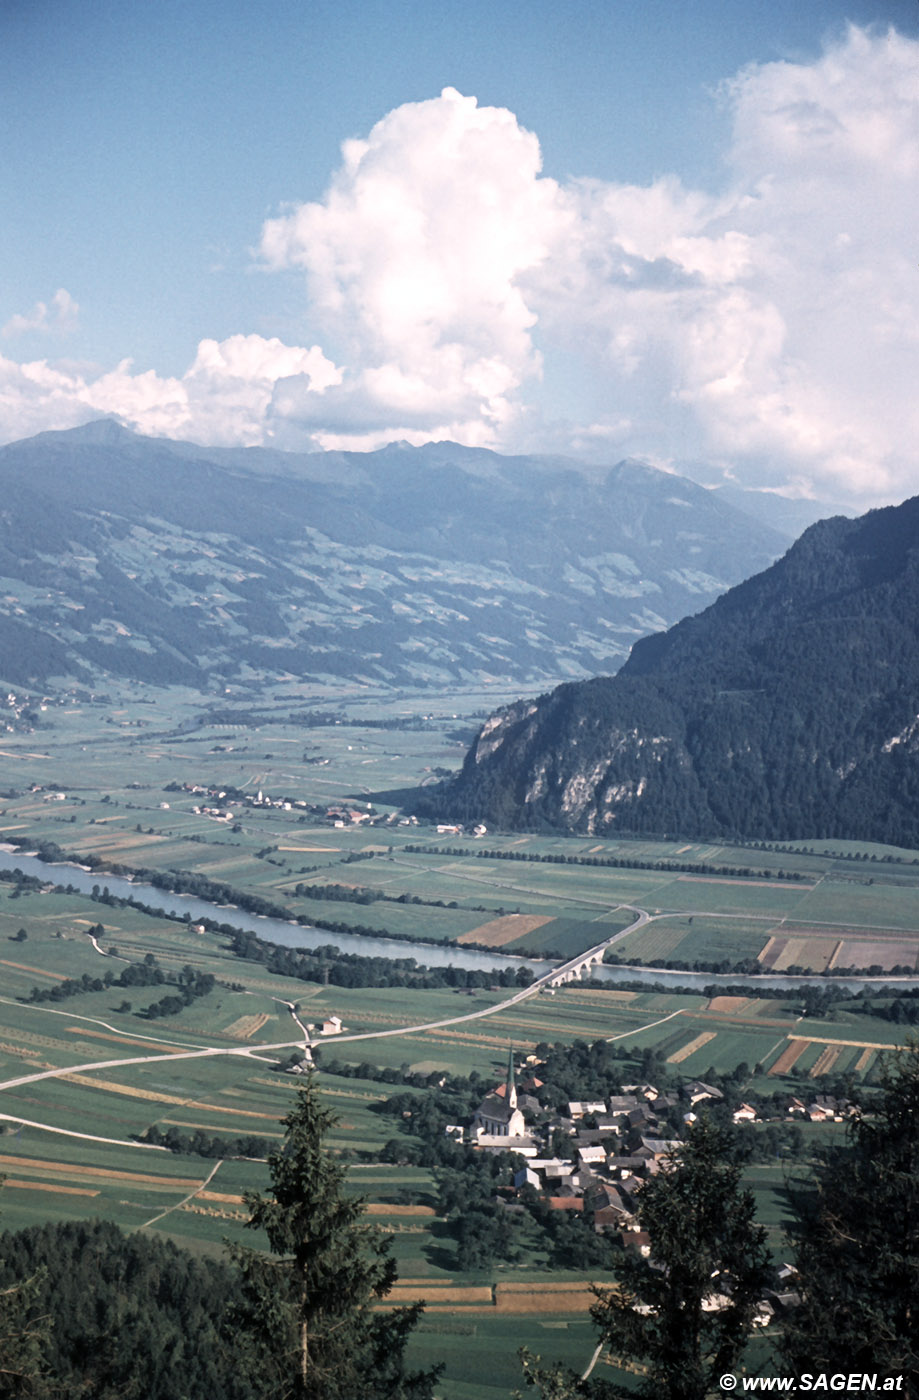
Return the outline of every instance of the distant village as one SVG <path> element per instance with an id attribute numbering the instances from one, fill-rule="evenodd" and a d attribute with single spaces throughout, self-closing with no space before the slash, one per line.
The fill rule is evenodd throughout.
<path id="1" fill-rule="evenodd" d="M 514 1152 L 526 1160 L 513 1177 L 516 1191 L 530 1187 L 554 1209 L 579 1212 L 591 1210 L 595 1230 L 619 1232 L 624 1246 L 648 1254 L 649 1242 L 639 1228 L 635 1195 L 644 1180 L 665 1168 L 671 1153 L 683 1144 L 671 1126 L 677 1118 L 687 1127 L 696 1120 L 697 1110 L 720 1103 L 725 1096 L 718 1087 L 696 1080 L 684 1084 L 680 1093 L 662 1090 L 649 1083 L 623 1086 L 623 1092 L 603 1099 L 567 1102 L 567 1112 L 548 1116 L 536 1093 L 545 1086 L 535 1072 L 539 1062 L 530 1056 L 518 1083 L 511 1055 L 506 1078 L 480 1102 L 469 1125 L 449 1125 L 446 1133 L 485 1152 Z M 849 1100 L 821 1093 L 806 1101 L 790 1095 L 785 1111 L 786 1121 L 842 1122 L 854 1109 Z M 734 1124 L 758 1122 L 758 1109 L 743 1102 L 731 1113 Z M 550 1142 L 564 1155 L 544 1153 Z"/>
<path id="2" fill-rule="evenodd" d="M 541 1063 L 530 1055 L 518 1076 L 510 1053 L 506 1078 L 483 1098 L 469 1124 L 448 1125 L 447 1134 L 484 1152 L 513 1152 L 525 1160 L 513 1174 L 513 1190 L 505 1194 L 505 1208 L 523 1210 L 524 1206 L 513 1202 L 534 1193 L 553 1211 L 578 1213 L 596 1233 L 610 1236 L 624 1248 L 654 1263 L 650 1235 L 640 1227 L 639 1191 L 644 1181 L 669 1167 L 671 1156 L 684 1142 L 672 1126 L 676 1120 L 688 1128 L 702 1111 L 722 1103 L 725 1094 L 716 1086 L 696 1079 L 683 1084 L 678 1092 L 648 1083 L 622 1085 L 622 1092 L 600 1099 L 568 1102 L 565 1112 L 548 1114 L 536 1094 L 546 1086 L 537 1073 Z M 784 1121 L 843 1122 L 855 1109 L 847 1099 L 819 1093 L 807 1101 L 790 1095 L 784 1109 Z M 757 1306 L 755 1325 L 765 1326 L 800 1301 L 795 1290 L 795 1269 L 783 1264 L 776 1271 L 775 1288 L 767 1289 Z M 735 1124 L 759 1122 L 757 1108 L 742 1101 L 730 1114 Z M 707 1310 L 722 1308 L 729 1301 L 715 1288 L 702 1306 Z"/>
<path id="3" fill-rule="evenodd" d="M 254 794 L 229 787 L 224 788 L 184 782 L 169 784 L 166 791 L 186 794 L 197 799 L 190 808 L 192 812 L 218 822 L 227 823 L 238 821 L 242 811 L 248 809 L 264 811 L 270 809 L 311 815 L 338 829 L 397 824 L 404 826 L 418 825 L 417 818 L 377 813 L 369 803 L 361 807 L 334 805 L 323 809 L 303 800 L 284 796 L 274 797 L 260 789 Z"/>

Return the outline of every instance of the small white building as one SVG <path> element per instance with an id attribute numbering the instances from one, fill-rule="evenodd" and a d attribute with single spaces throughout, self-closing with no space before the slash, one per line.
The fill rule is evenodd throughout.
<path id="1" fill-rule="evenodd" d="M 568 1105 L 568 1116 L 574 1120 L 590 1114 L 595 1115 L 606 1114 L 607 1108 L 605 1101 L 570 1101 Z"/>
<path id="2" fill-rule="evenodd" d="M 601 1145 L 596 1145 L 584 1146 L 577 1149 L 578 1155 L 582 1164 L 587 1165 L 601 1165 L 606 1163 L 607 1155 L 605 1148 Z"/>

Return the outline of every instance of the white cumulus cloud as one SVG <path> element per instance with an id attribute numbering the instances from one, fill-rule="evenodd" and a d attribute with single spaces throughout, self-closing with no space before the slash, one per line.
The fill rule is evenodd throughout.
<path id="1" fill-rule="evenodd" d="M 521 276 L 549 261 L 569 215 L 555 182 L 540 177 L 541 157 L 538 142 L 508 110 L 486 107 L 448 87 L 438 99 L 401 106 L 380 121 L 365 140 L 345 142 L 342 164 L 323 200 L 301 205 L 264 224 L 261 255 L 270 267 L 303 269 L 316 322 L 348 367 L 342 383 L 319 399 L 290 392 L 278 407 L 316 433 L 326 446 L 343 435 L 444 434 L 447 430 L 467 441 L 503 440 L 513 428 L 516 392 L 541 366 L 532 333 L 537 317 L 521 288 Z"/>
<path id="2" fill-rule="evenodd" d="M 919 44 L 895 33 L 873 34 L 853 27 L 814 64 L 772 63 L 745 69 L 723 90 L 734 120 L 729 183 L 718 197 L 687 190 L 672 177 L 642 189 L 582 182 L 567 191 L 577 204 L 579 239 L 567 281 L 534 287 L 533 304 L 555 339 L 582 347 L 594 375 L 608 367 L 608 419 L 629 425 L 618 441 L 629 450 L 680 456 L 707 455 L 759 485 L 795 482 L 803 489 L 869 501 L 899 497 L 916 490 L 918 286 L 916 232 L 919 160 Z"/>
<path id="3" fill-rule="evenodd" d="M 439 436 L 511 449 L 551 447 L 643 453 L 663 462 L 704 457 L 748 480 L 871 501 L 914 490 L 919 289 L 915 243 L 919 149 L 919 44 L 896 33 L 867 32 L 853 26 L 814 62 L 751 65 L 723 87 L 733 133 L 721 192 L 693 190 L 671 175 L 644 187 L 583 180 L 560 184 L 542 175 L 538 142 L 507 110 L 483 107 L 449 88 L 438 98 L 397 108 L 376 125 L 366 140 L 345 143 L 342 163 L 323 199 L 290 209 L 263 226 L 261 255 L 270 268 L 303 271 L 314 321 L 345 367 L 341 382 L 320 397 L 291 379 L 278 386 L 271 406 L 275 435 L 300 431 L 323 446 L 371 446 L 398 435 L 416 441 Z M 559 424 L 540 385 L 541 351 L 566 354 L 579 367 L 582 401 L 594 404 L 591 420 Z"/>
<path id="4" fill-rule="evenodd" d="M 234 335 L 222 341 L 201 340 L 194 360 L 182 377 L 160 377 L 154 370 L 136 373 L 129 358 L 107 373 L 80 365 L 53 365 L 44 360 L 20 364 L 0 356 L 0 420 L 6 440 L 24 437 L 49 427 L 64 428 L 78 425 L 104 413 L 115 415 L 137 430 L 155 436 L 186 438 L 211 445 L 256 445 L 266 440 L 266 421 L 277 384 L 291 378 L 318 395 L 340 379 L 340 373 L 317 346 L 306 349 L 256 335 Z"/>

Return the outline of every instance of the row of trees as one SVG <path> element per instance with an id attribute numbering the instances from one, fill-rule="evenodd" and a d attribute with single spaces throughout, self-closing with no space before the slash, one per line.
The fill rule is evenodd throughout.
<path id="1" fill-rule="evenodd" d="M 332 944 L 313 949 L 283 947 L 259 937 L 249 930 L 229 929 L 232 951 L 237 957 L 262 963 L 276 974 L 300 980 L 347 987 L 408 986 L 421 989 L 451 987 L 461 990 L 495 986 L 526 987 L 533 979 L 533 973 L 527 968 L 480 969 L 455 967 L 422 967 L 411 957 L 389 958 L 342 952 Z M 373 936 L 381 936 L 378 930 L 341 925 L 338 932 L 359 932 Z M 315 920 L 316 927 L 331 928 L 329 921 Z"/>
<path id="2" fill-rule="evenodd" d="M 117 975 L 109 967 L 101 977 L 93 977 L 85 973 L 78 979 L 66 979 L 49 987 L 32 986 L 28 999 L 30 1003 L 50 1001 L 57 1002 L 82 994 L 105 991 L 113 987 L 124 988 L 170 985 L 177 987 L 177 993 L 169 994 L 147 1007 L 143 1014 L 150 1019 L 178 1014 L 195 999 L 209 994 L 217 984 L 213 974 L 200 972 L 187 963 L 179 973 L 164 973 L 153 954 L 147 954 L 143 962 L 131 963 Z M 125 1001 L 119 1009 L 130 1010 L 130 1003 Z M 96 927 L 101 937 L 105 932 L 100 923 Z"/>
<path id="3" fill-rule="evenodd" d="M 408 853 L 414 852 L 439 856 L 470 857 L 480 859 L 552 864 L 596 868 L 642 870 L 717 875 L 749 879 L 775 879 L 800 880 L 808 878 L 801 872 L 718 864 L 712 862 L 669 859 L 650 860 L 627 856 L 621 857 L 591 856 L 499 848 L 445 847 L 441 845 L 407 844 L 403 849 Z"/>

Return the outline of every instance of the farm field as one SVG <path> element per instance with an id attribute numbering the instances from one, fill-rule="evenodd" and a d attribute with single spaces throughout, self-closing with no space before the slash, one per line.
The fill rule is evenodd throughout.
<path id="1" fill-rule="evenodd" d="M 374 791 L 418 783 L 459 763 L 473 720 L 459 713 L 459 698 L 427 699 L 423 721 L 409 702 L 358 697 L 266 696 L 255 719 L 210 722 L 190 695 L 158 693 L 155 705 L 137 688 L 117 704 L 54 709 L 41 730 L 5 738 L 0 755 L 0 838 L 51 843 L 95 869 L 96 894 L 34 884 L 0 880 L 0 1165 L 4 1228 L 93 1215 L 164 1235 L 201 1252 L 220 1253 L 226 1239 L 248 1239 L 242 1195 L 267 1184 L 265 1161 L 178 1154 L 132 1140 L 152 1128 L 277 1143 L 298 1082 L 281 1067 L 304 1044 L 299 1022 L 316 1026 L 337 1015 L 343 1028 L 319 1050 L 321 1086 L 338 1119 L 330 1145 L 350 1160 L 353 1187 L 367 1196 L 371 1219 L 393 1233 L 402 1301 L 419 1288 L 429 1307 L 412 1347 L 419 1360 L 445 1359 L 447 1400 L 499 1400 L 519 1385 L 518 1346 L 584 1368 L 594 1347 L 583 1278 L 545 1273 L 529 1255 L 484 1277 L 461 1273 L 437 1216 L 431 1173 L 379 1161 L 399 1126 L 379 1108 L 394 1088 L 372 1076 L 382 1071 L 480 1075 L 484 1090 L 501 1081 L 510 1044 L 521 1057 L 550 1044 L 606 1038 L 679 1080 L 732 1073 L 745 1064 L 751 1091 L 812 1093 L 825 1075 L 871 1076 L 881 1050 L 902 1038 L 898 1027 L 838 1003 L 824 1016 L 805 1016 L 801 998 L 627 989 L 572 983 L 495 1011 L 512 993 L 506 988 L 348 986 L 298 979 L 235 955 L 229 936 L 106 898 L 106 868 L 186 871 L 282 907 L 288 916 L 385 932 L 416 943 L 394 945 L 393 955 L 424 959 L 424 943 L 491 948 L 500 957 L 572 957 L 631 926 L 639 907 L 656 916 L 613 946 L 622 961 L 722 965 L 758 960 L 767 969 L 918 966 L 919 872 L 915 853 L 836 842 L 772 850 L 712 844 L 491 833 L 478 838 L 407 824 Z M 147 1010 L 175 985 L 118 985 L 122 970 L 152 959 L 168 977 L 213 976 L 213 989 L 166 1015 Z M 783 1176 L 780 1164 L 750 1168 L 775 1252 L 781 1250 Z M 290 807 L 239 805 L 225 822 L 201 810 L 230 790 L 286 801 Z M 380 819 L 372 826 L 328 813 L 365 810 L 371 801 Z M 342 723 L 317 725 L 302 717 L 317 709 L 339 711 Z M 46 999 L 66 979 L 89 983 L 65 1000 Z M 467 715 L 492 697 L 463 696 Z M 469 1374 L 470 1342 L 480 1359 L 478 1376 Z"/>

